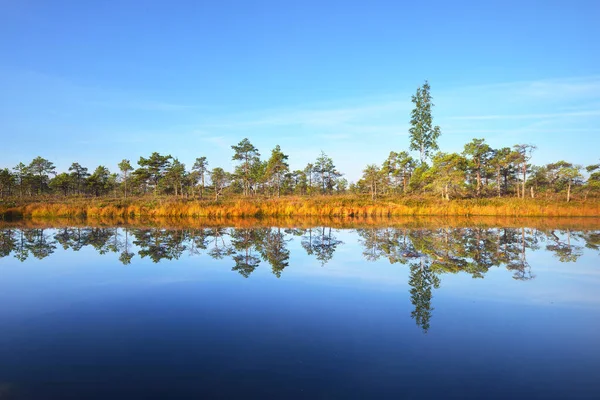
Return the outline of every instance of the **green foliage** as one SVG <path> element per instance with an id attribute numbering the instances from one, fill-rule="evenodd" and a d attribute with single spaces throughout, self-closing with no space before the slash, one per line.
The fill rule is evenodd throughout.
<path id="1" fill-rule="evenodd" d="M 244 195 L 249 195 L 252 186 L 253 170 L 257 163 L 260 163 L 260 153 L 250 142 L 247 138 L 245 138 L 236 145 L 231 146 L 235 153 L 232 158 L 232 160 L 240 162 L 240 166 L 236 167 L 235 174 L 242 181 L 243 191 Z"/>
<path id="2" fill-rule="evenodd" d="M 140 180 L 143 176 L 148 180 L 148 184 L 154 188 L 155 195 L 158 193 L 160 181 L 163 177 L 165 172 L 169 168 L 172 157 L 171 155 L 162 156 L 157 152 L 153 152 L 149 158 L 140 157 L 138 163 L 140 172 L 137 174 Z"/>
<path id="3" fill-rule="evenodd" d="M 430 92 L 430 85 L 426 80 L 423 85 L 417 89 L 416 94 L 412 96 L 412 101 L 415 106 L 411 113 L 411 128 L 409 129 L 410 139 L 410 150 L 414 150 L 419 151 L 421 164 L 430 156 L 432 151 L 438 150 L 437 140 L 441 133 L 439 126 L 433 126 L 432 107 L 434 106 Z"/>

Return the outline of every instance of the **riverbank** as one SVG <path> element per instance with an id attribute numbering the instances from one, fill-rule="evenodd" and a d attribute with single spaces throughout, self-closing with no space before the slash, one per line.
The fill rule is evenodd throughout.
<path id="1" fill-rule="evenodd" d="M 277 199 L 230 199 L 219 201 L 205 201 L 166 198 L 143 198 L 126 200 L 85 198 L 61 200 L 53 199 L 0 205 L 0 215 L 5 219 L 40 217 L 107 217 L 114 218 L 147 217 L 189 218 L 202 217 L 218 218 L 263 217 L 386 217 L 409 216 L 456 216 L 541 217 L 600 217 L 600 201 L 596 199 L 584 201 L 561 202 L 538 199 L 495 198 L 491 199 L 466 199 L 446 201 L 430 198 L 397 198 L 372 201 L 364 198 L 349 196 L 320 196 L 318 197 L 284 197 Z"/>

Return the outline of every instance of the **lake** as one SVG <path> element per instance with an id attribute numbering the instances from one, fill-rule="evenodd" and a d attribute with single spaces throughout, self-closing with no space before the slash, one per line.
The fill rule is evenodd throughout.
<path id="1" fill-rule="evenodd" d="M 600 223 L 575 224 L 534 220 L 496 226 L 492 224 L 406 221 L 386 224 L 286 223 L 281 226 L 242 224 L 114 226 L 86 223 L 17 223 L 0 226 L 0 399 L 46 399 L 271 398 L 300 399 L 398 398 L 599 399 L 600 389 Z"/>

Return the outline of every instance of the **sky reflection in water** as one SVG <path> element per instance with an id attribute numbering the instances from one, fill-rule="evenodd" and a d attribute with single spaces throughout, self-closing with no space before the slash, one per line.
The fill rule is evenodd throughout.
<path id="1" fill-rule="evenodd" d="M 597 372 L 600 368 L 600 231 L 517 228 L 371 228 L 344 230 L 325 227 L 306 229 L 268 228 L 143 229 L 137 228 L 13 228 L 0 230 L 0 324 L 0 398 L 104 398 L 118 394 L 132 398 L 191 397 L 382 398 L 412 397 L 503 398 L 597 398 L 600 393 Z"/>

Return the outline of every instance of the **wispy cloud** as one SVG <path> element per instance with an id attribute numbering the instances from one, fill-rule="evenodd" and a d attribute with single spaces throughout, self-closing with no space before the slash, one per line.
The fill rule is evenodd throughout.
<path id="1" fill-rule="evenodd" d="M 478 115 L 456 116 L 450 117 L 450 119 L 459 120 L 504 120 L 527 119 L 543 119 L 556 118 L 573 117 L 596 116 L 600 116 L 600 110 L 587 110 L 583 111 L 564 112 L 548 113 L 520 114 L 498 115 Z"/>

